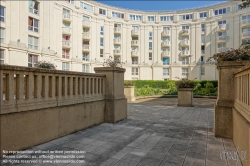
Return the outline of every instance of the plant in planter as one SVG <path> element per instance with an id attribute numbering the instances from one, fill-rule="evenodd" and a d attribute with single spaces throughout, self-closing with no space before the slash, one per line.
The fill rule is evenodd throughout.
<path id="1" fill-rule="evenodd" d="M 134 82 L 131 80 L 125 80 L 124 83 L 124 94 L 127 99 L 127 101 L 131 102 L 129 101 L 135 101 L 134 92 Z"/>
<path id="2" fill-rule="evenodd" d="M 112 56 L 109 56 L 109 58 L 105 59 L 103 65 L 105 67 L 123 67 L 121 66 L 125 63 L 121 61 L 120 58 L 114 58 L 114 61 Z"/>
<path id="3" fill-rule="evenodd" d="M 189 106 L 189 107 L 193 106 L 193 91 L 196 86 L 196 82 L 190 81 L 192 80 L 183 79 L 178 81 L 177 80 L 176 84 L 178 91 L 178 102 L 177 106 Z"/>
<path id="4" fill-rule="evenodd" d="M 35 66 L 36 68 L 47 69 L 51 69 L 55 70 L 56 68 L 56 66 L 54 64 L 47 61 L 40 61 L 36 63 Z"/>

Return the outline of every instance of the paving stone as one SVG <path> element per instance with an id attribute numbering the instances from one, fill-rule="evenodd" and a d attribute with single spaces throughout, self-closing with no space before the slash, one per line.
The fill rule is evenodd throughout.
<path id="1" fill-rule="evenodd" d="M 187 157 L 184 162 L 183 166 L 205 166 L 205 160 L 196 159 L 190 158 Z"/>
<path id="2" fill-rule="evenodd" d="M 156 166 L 160 165 L 161 161 L 156 159 L 148 158 L 143 158 L 137 166 Z"/>

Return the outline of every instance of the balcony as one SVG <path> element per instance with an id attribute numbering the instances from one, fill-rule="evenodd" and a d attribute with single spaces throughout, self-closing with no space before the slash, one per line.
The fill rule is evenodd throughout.
<path id="1" fill-rule="evenodd" d="M 89 45 L 85 44 L 83 44 L 82 51 L 85 52 L 89 52 L 90 50 L 90 49 Z"/>
<path id="2" fill-rule="evenodd" d="M 138 61 L 132 61 L 132 65 L 138 65 Z"/>
<path id="3" fill-rule="evenodd" d="M 219 26 L 218 24 L 217 31 L 223 31 L 227 30 L 227 24 L 220 24 Z"/>
<path id="4" fill-rule="evenodd" d="M 220 47 L 222 48 L 217 48 L 217 52 L 224 52 L 228 51 L 228 48 L 224 47 Z"/>
<path id="5" fill-rule="evenodd" d="M 217 40 L 218 43 L 223 43 L 227 42 L 228 39 L 227 36 L 219 36 Z"/>
<path id="6" fill-rule="evenodd" d="M 82 38 L 85 40 L 90 40 L 90 36 L 91 36 L 89 32 L 83 32 L 82 34 Z"/>
<path id="7" fill-rule="evenodd" d="M 63 27 L 62 29 L 62 33 L 67 35 L 71 35 L 72 33 L 71 28 L 67 27 Z"/>
<path id="8" fill-rule="evenodd" d="M 242 39 L 250 39 L 250 31 L 246 32 L 243 32 L 242 35 Z"/>
<path id="9" fill-rule="evenodd" d="M 181 56 L 184 57 L 190 56 L 190 51 L 188 50 L 184 50 L 181 52 Z"/>
<path id="10" fill-rule="evenodd" d="M 132 36 L 138 36 L 139 34 L 139 30 L 132 30 L 131 33 Z"/>
<path id="11" fill-rule="evenodd" d="M 162 52 L 162 57 L 170 57 L 170 51 L 167 50 L 165 51 Z"/>
<path id="12" fill-rule="evenodd" d="M 132 52 L 131 50 L 131 55 L 134 57 L 138 57 L 139 53 L 137 50 L 133 50 Z"/>
<path id="13" fill-rule="evenodd" d="M 189 40 L 182 40 L 181 43 L 182 46 L 189 46 Z"/>
<path id="14" fill-rule="evenodd" d="M 170 31 L 168 30 L 163 30 L 162 35 L 163 36 L 170 36 Z"/>
<path id="15" fill-rule="evenodd" d="M 85 20 L 82 21 L 82 26 L 86 28 L 90 28 L 91 25 L 90 22 L 91 21 Z"/>
<path id="16" fill-rule="evenodd" d="M 183 36 L 191 34 L 190 33 L 189 29 L 183 29 L 181 32 L 182 37 Z"/>
<path id="17" fill-rule="evenodd" d="M 39 11 L 38 10 L 31 7 L 29 7 L 29 12 L 35 14 L 35 15 L 39 15 Z"/>
<path id="18" fill-rule="evenodd" d="M 162 43 L 162 47 L 169 47 L 170 45 L 170 41 L 163 41 Z"/>
<path id="19" fill-rule="evenodd" d="M 121 49 L 114 49 L 113 51 L 114 55 L 121 55 Z"/>
<path id="20" fill-rule="evenodd" d="M 116 38 L 114 39 L 113 40 L 114 44 L 119 45 L 121 44 L 121 39 L 120 38 Z"/>
<path id="21" fill-rule="evenodd" d="M 69 40 L 63 40 L 62 43 L 62 47 L 68 49 L 71 47 L 70 42 Z"/>
<path id="22" fill-rule="evenodd" d="M 64 21 L 71 22 L 71 17 L 69 13 L 64 13 L 62 16 L 62 18 Z"/>
<path id="23" fill-rule="evenodd" d="M 121 28 L 119 27 L 114 27 L 114 33 L 116 33 L 120 34 L 121 32 Z"/>
<path id="24" fill-rule="evenodd" d="M 246 20 L 242 20 L 242 27 L 250 27 L 250 19 L 244 19 Z"/>
<path id="25" fill-rule="evenodd" d="M 132 46 L 138 46 L 139 44 L 139 40 L 132 40 L 131 43 Z"/>

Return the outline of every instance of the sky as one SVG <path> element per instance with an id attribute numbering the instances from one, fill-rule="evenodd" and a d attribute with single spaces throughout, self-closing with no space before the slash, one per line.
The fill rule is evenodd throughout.
<path id="1" fill-rule="evenodd" d="M 203 0 L 184 0 L 186 1 L 177 0 L 173 1 L 169 0 L 163 0 L 159 1 L 149 0 L 110 0 L 109 1 L 103 0 L 95 0 L 97 1 L 105 4 L 123 8 L 140 10 L 153 11 L 157 10 L 158 11 L 180 10 L 196 8 L 201 7 L 203 7 L 216 4 L 225 2 L 227 0 L 209 0 L 211 1 Z"/>

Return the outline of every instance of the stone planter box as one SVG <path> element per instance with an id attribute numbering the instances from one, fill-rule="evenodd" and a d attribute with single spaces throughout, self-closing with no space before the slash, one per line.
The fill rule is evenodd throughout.
<path id="1" fill-rule="evenodd" d="M 179 88 L 178 91 L 178 102 L 177 106 L 193 107 L 193 88 Z"/>
<path id="2" fill-rule="evenodd" d="M 124 86 L 124 91 L 125 97 L 126 97 L 128 102 L 135 101 L 134 92 L 134 86 L 126 86 L 125 88 Z"/>

